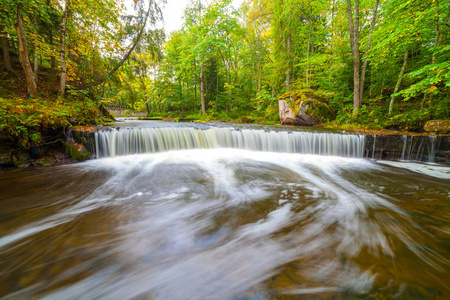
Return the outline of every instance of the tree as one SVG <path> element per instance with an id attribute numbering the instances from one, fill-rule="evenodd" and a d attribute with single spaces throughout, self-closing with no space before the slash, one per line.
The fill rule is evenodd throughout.
<path id="1" fill-rule="evenodd" d="M 65 0 L 64 14 L 63 17 L 61 24 L 60 39 L 61 39 L 60 46 L 60 64 L 61 68 L 60 85 L 60 93 L 61 99 L 65 97 L 66 82 L 67 76 L 67 69 L 65 55 L 66 57 L 66 36 L 67 24 L 70 12 L 70 0 Z"/>
<path id="2" fill-rule="evenodd" d="M 26 76 L 27 85 L 28 87 L 28 91 L 31 97 L 36 97 L 38 92 L 37 87 L 36 78 L 30 63 L 28 55 L 28 45 L 25 31 L 23 22 L 22 9 L 22 4 L 19 3 L 17 7 L 17 17 L 16 30 L 18 39 L 19 47 L 19 58 L 23 69 Z"/>
<path id="3" fill-rule="evenodd" d="M 361 108 L 360 85 L 360 59 L 359 48 L 360 44 L 359 39 L 359 19 L 360 15 L 359 8 L 359 0 L 354 0 L 353 13 L 352 12 L 352 7 L 351 0 L 346 0 L 347 4 L 347 10 L 346 10 L 350 35 L 351 51 L 352 55 L 353 73 L 353 82 L 354 86 L 353 93 L 353 116 L 357 115 L 360 108 Z"/>
<path id="4" fill-rule="evenodd" d="M 9 41 L 5 31 L 4 32 L 5 25 L 0 25 L 0 32 L 2 47 L 3 58 L 4 66 L 7 71 L 12 72 L 11 60 L 10 56 Z"/>

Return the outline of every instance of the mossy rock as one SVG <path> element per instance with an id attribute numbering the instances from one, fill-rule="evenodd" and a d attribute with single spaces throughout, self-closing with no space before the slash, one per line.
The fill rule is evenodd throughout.
<path id="1" fill-rule="evenodd" d="M 447 134 L 450 133 L 450 120 L 431 120 L 427 122 L 424 127 L 425 131 L 437 133 Z"/>
<path id="2" fill-rule="evenodd" d="M 84 145 L 77 143 L 72 139 L 68 139 L 68 140 L 65 144 L 64 142 L 65 147 L 65 151 L 66 155 L 77 161 L 83 161 L 88 159 L 90 155 L 89 151 L 88 151 Z"/>
<path id="3" fill-rule="evenodd" d="M 336 114 L 335 110 L 330 105 L 326 94 L 310 89 L 304 89 L 300 90 L 296 90 L 285 93 L 278 99 L 281 101 L 285 101 L 295 118 L 290 117 L 286 118 L 283 118 L 283 112 L 280 110 L 280 117 L 282 124 L 288 124 L 308 126 L 315 125 L 325 121 L 334 119 Z"/>

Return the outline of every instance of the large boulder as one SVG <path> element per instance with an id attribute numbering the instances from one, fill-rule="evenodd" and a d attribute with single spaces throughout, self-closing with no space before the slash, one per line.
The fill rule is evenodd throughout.
<path id="1" fill-rule="evenodd" d="M 305 89 L 301 90 L 297 90 L 288 92 L 282 95 L 279 99 L 279 110 L 280 122 L 284 125 L 290 125 L 309 126 L 316 125 L 326 120 L 329 120 L 335 117 L 335 112 L 331 107 L 326 97 L 311 89 Z"/>
<path id="2" fill-rule="evenodd" d="M 450 120 L 431 120 L 427 122 L 424 127 L 425 131 L 437 133 L 441 133 L 446 134 L 450 133 Z"/>

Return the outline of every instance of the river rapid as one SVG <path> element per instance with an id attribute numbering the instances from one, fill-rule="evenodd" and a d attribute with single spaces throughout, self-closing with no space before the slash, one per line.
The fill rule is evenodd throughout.
<path id="1" fill-rule="evenodd" d="M 71 165 L 0 172 L 0 299 L 310 299 L 315 296 L 321 299 L 373 299 L 450 299 L 450 181 L 448 168 L 416 164 L 382 163 L 360 158 L 250 150 L 218 147 L 213 149 L 185 149 L 102 158 Z"/>

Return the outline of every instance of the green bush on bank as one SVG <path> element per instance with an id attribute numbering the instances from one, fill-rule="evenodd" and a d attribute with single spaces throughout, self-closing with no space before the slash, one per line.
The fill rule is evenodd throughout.
<path id="1" fill-rule="evenodd" d="M 352 105 L 346 105 L 343 109 L 339 111 L 336 119 L 328 124 L 333 126 L 346 125 L 355 125 L 373 129 L 395 129 L 409 131 L 421 131 L 427 121 L 435 119 L 449 119 L 449 111 L 442 108 L 447 106 L 439 101 L 437 101 L 430 107 L 426 107 L 420 108 L 420 104 L 414 103 L 409 103 L 395 106 L 394 112 L 390 115 L 389 115 L 387 106 L 375 105 L 362 105 L 361 109 L 358 112 L 357 116 L 353 116 L 353 110 Z"/>
<path id="2" fill-rule="evenodd" d="M 25 99 L 21 98 L 9 99 L 0 98 L 0 134 L 8 137 L 13 141 L 25 149 L 45 142 L 45 133 L 50 129 L 55 129 L 69 127 L 75 125 L 79 125 L 96 124 L 101 122 L 101 115 L 95 103 L 91 101 L 73 101 L 67 100 L 63 101 L 59 100 L 49 101 L 39 98 L 35 98 Z"/>

